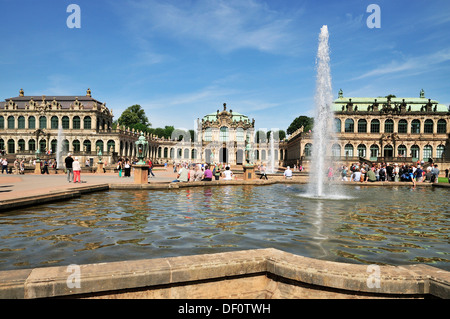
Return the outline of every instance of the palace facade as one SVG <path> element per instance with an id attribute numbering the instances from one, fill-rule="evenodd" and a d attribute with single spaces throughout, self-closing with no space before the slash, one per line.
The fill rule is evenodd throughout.
<path id="1" fill-rule="evenodd" d="M 245 147 L 249 143 L 253 151 L 253 160 L 257 163 L 266 163 L 272 154 L 268 139 L 255 140 L 255 121 L 242 114 L 227 109 L 226 104 L 223 104 L 223 110 L 208 114 L 197 120 L 197 127 L 194 131 L 194 139 L 184 131 L 175 130 L 171 139 L 165 139 L 123 127 L 113 128 L 113 113 L 104 102 L 94 99 L 89 88 L 84 96 L 26 96 L 21 88 L 19 96 L 9 98 L 0 103 L 0 150 L 12 157 L 32 159 L 37 156 L 55 158 L 59 150 L 62 155 L 71 153 L 83 162 L 87 160 L 93 164 L 99 159 L 99 151 L 104 162 L 112 163 L 123 157 L 135 158 L 135 143 L 141 134 L 144 134 L 149 145 L 147 157 L 158 163 L 173 162 L 226 163 L 232 165 L 244 164 L 245 158 Z M 278 142 L 273 153 L 278 161 Z M 39 149 L 40 155 L 36 153 Z"/>
<path id="2" fill-rule="evenodd" d="M 330 146 L 332 156 L 337 160 L 350 162 L 364 159 L 374 162 L 415 162 L 419 161 L 450 162 L 450 114 L 449 107 L 425 96 L 423 89 L 417 98 L 398 98 L 393 96 L 372 98 L 345 97 L 341 89 L 337 98 L 333 104 L 337 141 Z M 312 134 L 299 130 L 290 136 L 287 145 L 287 163 L 301 163 L 308 160 L 313 146 Z"/>

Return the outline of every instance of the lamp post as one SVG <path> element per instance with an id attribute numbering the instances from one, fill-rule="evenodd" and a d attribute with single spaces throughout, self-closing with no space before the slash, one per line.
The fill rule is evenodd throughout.
<path id="1" fill-rule="evenodd" d="M 148 149 L 148 143 L 145 137 L 141 131 L 141 135 L 135 143 L 136 151 L 138 162 L 134 166 L 134 184 L 148 184 L 148 172 L 149 166 L 145 163 L 144 159 L 147 153 Z"/>

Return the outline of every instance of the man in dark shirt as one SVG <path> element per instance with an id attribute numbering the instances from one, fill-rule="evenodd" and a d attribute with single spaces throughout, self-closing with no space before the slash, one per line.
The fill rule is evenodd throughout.
<path id="1" fill-rule="evenodd" d="M 68 182 L 72 182 L 73 178 L 73 169 L 72 164 L 74 160 L 71 156 L 70 152 L 67 157 L 65 159 L 65 165 L 67 172 Z"/>

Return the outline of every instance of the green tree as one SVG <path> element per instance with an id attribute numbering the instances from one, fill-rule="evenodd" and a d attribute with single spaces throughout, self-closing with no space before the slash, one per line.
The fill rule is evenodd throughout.
<path id="1" fill-rule="evenodd" d="M 151 124 L 146 116 L 144 111 L 141 106 L 136 104 L 127 108 L 120 116 L 117 121 L 119 125 L 127 127 L 133 128 L 137 130 L 148 132 L 148 131 L 151 126 Z"/>
<path id="2" fill-rule="evenodd" d="M 291 123 L 287 130 L 287 134 L 290 135 L 303 126 L 304 128 L 304 132 L 308 132 L 306 131 L 312 130 L 314 123 L 314 118 L 305 116 L 299 116 Z"/>

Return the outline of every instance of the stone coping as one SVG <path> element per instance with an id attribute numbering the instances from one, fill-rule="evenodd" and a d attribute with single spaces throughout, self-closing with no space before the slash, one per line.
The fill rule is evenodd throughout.
<path id="1" fill-rule="evenodd" d="M 386 298 L 412 298 L 428 296 L 449 299 L 450 295 L 450 272 L 425 265 L 391 266 L 378 266 L 377 284 L 373 284 L 373 273 L 367 265 L 323 261 L 296 255 L 271 248 L 167 258 L 125 261 L 16 270 L 0 271 L 0 299 L 26 299 L 60 297 L 78 298 L 105 295 L 112 295 L 132 289 L 158 289 L 164 287 L 190 286 L 194 289 L 207 281 L 214 281 L 224 285 L 232 279 L 245 277 L 254 278 L 263 275 L 295 285 L 309 285 L 316 289 L 341 291 L 347 294 L 378 296 Z M 209 298 L 211 292 L 203 291 L 202 298 Z M 237 290 L 246 290 L 245 285 L 241 285 Z M 185 296 L 176 295 L 182 298 L 190 298 L 189 292 Z M 170 294 L 164 297 L 170 298 Z"/>

